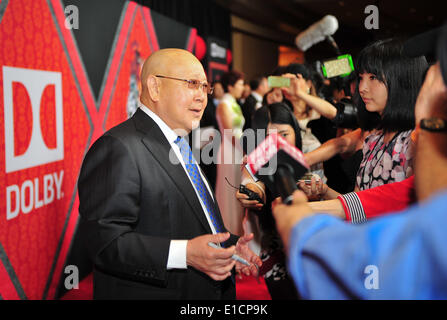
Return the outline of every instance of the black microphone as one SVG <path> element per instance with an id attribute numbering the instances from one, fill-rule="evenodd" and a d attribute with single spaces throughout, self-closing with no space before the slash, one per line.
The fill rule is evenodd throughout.
<path id="1" fill-rule="evenodd" d="M 288 204 L 292 203 L 292 194 L 297 188 L 296 183 L 309 169 L 302 152 L 297 148 L 288 143 L 283 137 L 273 132 L 254 150 L 247 156 L 247 166 L 250 171 L 269 188 L 274 197 L 281 196 L 283 203 Z"/>

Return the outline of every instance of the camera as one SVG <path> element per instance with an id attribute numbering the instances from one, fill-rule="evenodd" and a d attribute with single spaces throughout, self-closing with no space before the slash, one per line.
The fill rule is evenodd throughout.
<path id="1" fill-rule="evenodd" d="M 337 107 L 337 112 L 336 116 L 332 121 L 336 127 L 341 128 L 350 129 L 354 129 L 358 128 L 357 109 L 354 105 L 352 99 L 348 98 L 342 98 L 339 102 L 335 104 L 336 109 Z"/>
<path id="2" fill-rule="evenodd" d="M 322 72 L 325 78 L 344 77 L 349 75 L 354 69 L 352 58 L 351 54 L 347 54 L 323 61 L 321 65 Z"/>
<path id="3" fill-rule="evenodd" d="M 326 79 L 329 79 L 330 83 L 323 94 L 326 100 L 335 106 L 337 110 L 336 116 L 332 121 L 337 128 L 354 129 L 358 128 L 357 110 L 351 98 L 351 84 L 355 79 L 354 66 L 351 54 L 345 54 L 339 56 L 321 61 L 317 61 L 316 66 L 318 73 Z M 331 100 L 335 97 L 333 95 L 335 90 L 344 92 L 345 97 L 340 99 L 335 103 Z"/>

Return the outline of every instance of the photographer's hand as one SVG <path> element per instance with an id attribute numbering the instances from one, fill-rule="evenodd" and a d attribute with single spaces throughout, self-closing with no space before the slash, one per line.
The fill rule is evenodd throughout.
<path id="1" fill-rule="evenodd" d="M 293 194 L 293 199 L 292 204 L 288 205 L 282 204 L 281 198 L 277 198 L 272 204 L 272 211 L 276 222 L 276 226 L 287 252 L 288 248 L 290 232 L 293 227 L 304 218 L 314 215 L 313 210 L 309 206 L 305 195 L 301 190 L 296 190 Z"/>
<path id="2" fill-rule="evenodd" d="M 425 201 L 435 194 L 446 188 L 447 175 L 445 173 L 445 169 L 447 165 L 446 132 L 437 133 L 424 130 L 419 130 L 416 146 L 415 169 L 415 186 L 418 202 Z M 428 69 L 424 83 L 419 93 L 415 108 L 415 112 L 416 124 L 418 125 L 422 119 L 427 118 L 438 117 L 447 120 L 447 88 L 443 80 L 439 62 Z"/>
<path id="3" fill-rule="evenodd" d="M 416 125 L 418 125 L 423 118 L 439 117 L 447 120 L 447 108 L 445 107 L 447 103 L 447 88 L 444 83 L 440 68 L 440 64 L 439 62 L 430 67 L 427 73 L 424 84 L 422 86 L 417 99 L 415 107 L 415 111 Z"/>

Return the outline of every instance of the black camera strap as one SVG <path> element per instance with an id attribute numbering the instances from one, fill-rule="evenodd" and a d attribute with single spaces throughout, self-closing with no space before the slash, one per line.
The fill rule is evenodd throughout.
<path id="1" fill-rule="evenodd" d="M 402 132 L 397 132 L 389 142 L 385 145 L 384 144 L 383 152 L 377 160 L 372 167 L 371 173 L 373 173 L 376 167 L 380 162 L 388 148 L 390 147 L 400 134 Z M 376 144 L 373 149 L 370 153 L 365 154 L 365 158 L 369 158 L 369 155 L 374 154 L 374 155 L 371 159 L 371 163 L 373 162 L 377 155 L 380 151 L 381 150 L 380 145 L 381 140 L 385 138 L 385 133 L 382 133 Z M 361 176 L 361 183 L 363 183 L 366 173 L 366 162 L 365 165 L 359 170 L 363 170 Z M 371 178 L 368 183 L 369 189 L 371 186 Z M 379 146 L 378 150 L 377 146 Z"/>

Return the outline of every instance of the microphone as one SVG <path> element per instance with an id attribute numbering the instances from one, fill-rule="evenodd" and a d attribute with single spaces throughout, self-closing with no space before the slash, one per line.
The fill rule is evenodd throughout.
<path id="1" fill-rule="evenodd" d="M 272 133 L 266 137 L 266 139 L 259 144 L 257 148 L 250 153 L 247 158 L 247 169 L 266 185 L 275 197 L 279 196 L 283 199 L 283 203 L 288 204 L 292 203 L 292 194 L 297 188 L 296 183 L 309 169 L 302 152 L 297 148 L 288 143 L 282 136 L 276 133 Z"/>
<path id="2" fill-rule="evenodd" d="M 341 55 L 341 53 L 337 44 L 334 39 L 331 35 L 327 35 L 329 36 L 326 36 L 326 40 L 332 45 L 335 50 L 337 54 L 337 55 Z"/>
<path id="3" fill-rule="evenodd" d="M 338 20 L 333 15 L 327 15 L 317 22 L 313 24 L 304 31 L 297 35 L 295 42 L 297 46 L 300 50 L 305 51 L 315 44 L 320 42 L 326 39 L 332 44 L 339 54 L 338 47 L 334 40 L 331 36 L 338 30 Z"/>

